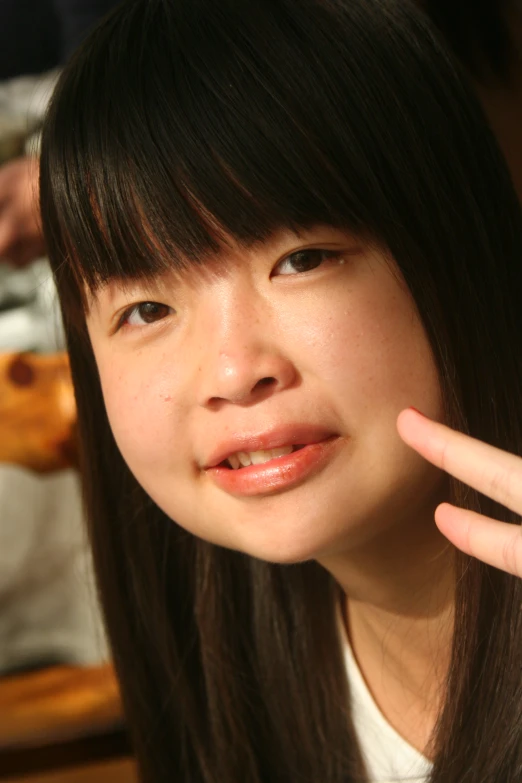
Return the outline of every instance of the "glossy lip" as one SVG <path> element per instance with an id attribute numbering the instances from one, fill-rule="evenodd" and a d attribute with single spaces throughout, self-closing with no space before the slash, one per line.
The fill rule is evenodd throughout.
<path id="1" fill-rule="evenodd" d="M 235 436 L 226 441 L 220 443 L 210 455 L 204 466 L 204 470 L 215 468 L 234 454 L 240 451 L 249 452 L 268 450 L 282 447 L 298 445 L 303 446 L 318 443 L 336 435 L 332 430 L 318 426 L 306 424 L 289 424 L 281 427 L 272 429 L 263 433 Z"/>
<path id="2" fill-rule="evenodd" d="M 334 457 L 343 441 L 339 435 L 331 435 L 322 440 L 307 444 L 298 450 L 290 454 L 275 458 L 260 465 L 253 465 L 235 470 L 219 464 L 206 469 L 205 473 L 220 489 L 233 496 L 241 497 L 267 496 L 286 491 L 299 485 L 325 468 Z"/>

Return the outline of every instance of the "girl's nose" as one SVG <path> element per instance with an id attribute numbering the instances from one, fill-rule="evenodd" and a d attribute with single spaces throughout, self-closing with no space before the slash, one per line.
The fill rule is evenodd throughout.
<path id="1" fill-rule="evenodd" d="M 233 354 L 223 351 L 219 355 L 215 374 L 208 386 L 208 391 L 205 395 L 203 405 L 213 407 L 225 402 L 241 405 L 252 404 L 289 387 L 295 382 L 296 372 L 291 362 L 279 353 L 266 353 L 248 352 Z"/>
<path id="2" fill-rule="evenodd" d="M 292 386 L 297 380 L 297 371 L 292 361 L 286 353 L 283 345 L 275 345 L 268 336 L 252 328 L 235 325 L 235 329 L 229 329 L 223 334 L 210 337 L 200 365 L 199 375 L 200 403 L 205 407 L 215 408 L 227 402 L 238 405 L 250 405 Z"/>

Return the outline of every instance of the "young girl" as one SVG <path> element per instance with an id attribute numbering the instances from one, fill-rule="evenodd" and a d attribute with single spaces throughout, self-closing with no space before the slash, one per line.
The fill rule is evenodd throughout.
<path id="1" fill-rule="evenodd" d="M 143 781 L 193 783 L 344 783 L 405 780 L 438 783 L 518 783 L 522 774 L 521 586 L 515 577 L 458 555 L 432 522 L 435 508 L 446 500 L 509 523 L 517 517 L 430 465 L 398 438 L 396 416 L 407 406 L 502 449 L 522 455 L 522 307 L 522 214 L 508 174 L 484 118 L 439 38 L 416 8 L 403 0 L 135 0 L 118 8 L 86 44 L 63 75 L 48 117 L 42 147 L 41 194 L 44 223 L 67 330 L 84 453 L 85 494 L 102 601 Z M 407 441 L 440 462 L 428 441 L 439 433 L 406 412 L 399 425 Z"/>

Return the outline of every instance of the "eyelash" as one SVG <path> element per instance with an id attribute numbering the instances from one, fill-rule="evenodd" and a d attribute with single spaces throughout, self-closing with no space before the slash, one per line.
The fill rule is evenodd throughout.
<path id="1" fill-rule="evenodd" d="M 317 255 L 321 256 L 319 262 L 309 270 L 302 270 L 296 274 L 304 274 L 308 271 L 312 271 L 322 264 L 325 261 L 332 260 L 336 260 L 340 263 L 344 263 L 344 258 L 347 254 L 346 251 L 340 250 L 330 250 L 318 248 L 309 248 L 294 252 L 280 261 L 275 268 L 277 268 L 288 262 L 295 262 L 296 259 L 308 259 L 312 256 Z"/>
<path id="2" fill-rule="evenodd" d="M 153 320 L 148 323 L 153 324 L 163 319 L 168 314 L 172 312 L 172 308 L 159 302 L 151 301 L 144 301 L 127 308 L 122 314 L 118 321 L 115 331 L 119 331 L 123 327 L 128 326 L 132 328 L 142 328 L 145 324 L 136 326 L 136 325 L 129 324 L 129 320 L 133 314 L 137 312 L 141 309 L 151 305 L 156 308 L 166 311 L 164 316 L 160 317 L 157 321 Z"/>
<path id="3" fill-rule="evenodd" d="M 285 264 L 290 263 L 302 262 L 308 260 L 315 255 L 320 257 L 317 264 L 309 269 L 297 271 L 296 275 L 305 274 L 317 268 L 326 261 L 331 260 L 335 260 L 340 264 L 344 264 L 347 252 L 343 250 L 329 250 L 318 248 L 309 248 L 294 252 L 284 258 L 276 265 L 275 270 Z M 124 311 L 118 321 L 115 332 L 126 326 L 133 327 L 129 320 L 133 314 L 138 312 L 143 308 L 152 306 L 165 311 L 165 315 L 147 323 L 152 324 L 162 320 L 168 314 L 174 311 L 167 305 L 153 301 L 143 301 L 128 308 Z M 290 274 L 286 274 L 274 275 L 272 272 L 272 276 L 293 276 Z M 138 326 L 134 325 L 135 328 L 142 328 L 145 324 Z"/>

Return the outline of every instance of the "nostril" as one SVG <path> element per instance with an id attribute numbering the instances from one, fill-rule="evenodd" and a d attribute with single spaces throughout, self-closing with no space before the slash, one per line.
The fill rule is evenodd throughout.
<path id="1" fill-rule="evenodd" d="M 256 385 L 256 388 L 261 387 L 263 387 L 272 385 L 276 383 L 276 379 L 273 377 L 266 377 L 259 380 Z"/>

